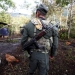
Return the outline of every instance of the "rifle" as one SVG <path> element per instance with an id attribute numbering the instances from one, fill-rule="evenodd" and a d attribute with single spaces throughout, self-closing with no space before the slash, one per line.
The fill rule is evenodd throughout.
<path id="1" fill-rule="evenodd" d="M 49 25 L 51 26 L 46 25 L 42 22 L 44 29 L 33 37 L 29 42 L 28 40 L 25 44 L 24 42 L 23 49 L 26 50 L 30 50 L 30 47 L 33 45 L 35 45 L 36 48 L 39 49 L 39 44 L 38 46 L 37 41 L 41 38 L 47 33 L 51 30 L 49 29 L 52 29 L 55 25 L 57 28 L 58 24 L 54 25 Z"/>

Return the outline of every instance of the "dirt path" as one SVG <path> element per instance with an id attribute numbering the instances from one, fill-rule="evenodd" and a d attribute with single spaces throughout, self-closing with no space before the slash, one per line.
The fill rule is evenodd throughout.
<path id="1" fill-rule="evenodd" d="M 70 45 L 66 45 L 66 41 L 59 40 L 58 54 L 57 55 L 54 59 L 55 60 L 50 60 L 50 66 L 49 75 L 75 75 L 75 40 L 74 39 L 70 41 L 72 43 Z M 28 65 L 29 62 L 28 59 L 26 61 L 25 57 L 26 59 L 25 54 L 26 53 L 20 50 L 22 50 L 19 45 L 20 43 L 21 42 L 13 43 L 4 43 L 0 42 L 0 55 L 5 54 L 3 53 L 9 52 L 18 57 L 20 61 L 19 63 L 13 64 L 13 66 L 14 72 L 13 71 L 11 67 L 6 64 L 7 65 L 1 65 L 1 72 L 0 70 L 1 75 L 14 75 L 14 74 L 15 71 L 15 75 L 27 75 Z M 38 73 L 34 74 L 37 75 L 37 74 Z M 3 62 L 5 62 L 4 60 Z"/>
<path id="2" fill-rule="evenodd" d="M 0 56 L 4 54 L 5 53 L 9 52 L 13 52 L 16 48 L 19 44 L 20 46 L 20 43 L 21 37 L 11 39 L 9 38 L 10 39 L 2 38 L 0 36 Z M 11 41 L 11 42 L 10 43 L 10 41 Z"/>

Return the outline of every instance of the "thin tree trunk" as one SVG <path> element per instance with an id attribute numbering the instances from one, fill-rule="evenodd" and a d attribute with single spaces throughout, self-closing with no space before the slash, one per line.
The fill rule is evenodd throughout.
<path id="1" fill-rule="evenodd" d="M 68 40 L 70 37 L 71 28 L 72 22 L 72 0 L 71 0 L 71 4 L 70 13 L 69 17 L 70 15 L 69 20 L 70 18 L 70 23 L 68 29 Z"/>

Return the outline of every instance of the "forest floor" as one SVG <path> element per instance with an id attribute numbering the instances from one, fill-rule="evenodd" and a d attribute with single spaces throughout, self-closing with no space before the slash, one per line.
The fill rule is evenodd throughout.
<path id="1" fill-rule="evenodd" d="M 28 66 L 29 62 L 29 58 L 26 56 L 26 52 L 22 50 L 21 45 L 20 47 L 20 42 L 12 42 L 14 43 L 8 42 L 0 42 L 0 61 L 1 59 L 0 66 L 0 75 L 27 75 L 27 71 L 29 67 Z M 50 62 L 49 75 L 75 75 L 75 39 L 72 39 L 68 40 L 59 40 L 58 52 L 56 57 L 52 60 L 50 60 Z M 5 54 L 8 53 L 14 56 L 18 59 L 19 59 L 19 62 L 17 63 L 12 63 L 12 67 L 11 65 L 8 65 L 7 61 L 5 59 Z M 69 45 L 65 43 L 68 41 L 71 43 Z M 35 75 L 37 75 L 37 71 L 36 70 Z"/>

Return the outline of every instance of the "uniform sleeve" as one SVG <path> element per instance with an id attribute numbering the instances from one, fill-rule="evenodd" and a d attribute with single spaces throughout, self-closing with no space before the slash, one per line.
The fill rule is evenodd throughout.
<path id="1" fill-rule="evenodd" d="M 24 44 L 28 39 L 27 27 L 25 25 L 24 30 L 21 40 L 21 42 L 22 48 Z"/>
<path id="2" fill-rule="evenodd" d="M 50 55 L 51 57 L 56 56 L 57 52 L 58 44 L 58 28 L 54 27 L 53 27 L 52 31 L 52 35 L 53 41 L 51 49 L 51 54 Z"/>
<path id="3" fill-rule="evenodd" d="M 25 25 L 24 30 L 21 41 L 21 45 L 23 49 L 25 43 L 29 40 L 28 39 L 33 37 L 34 35 L 34 26 L 31 21 L 29 22 Z"/>

